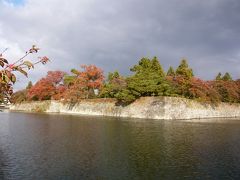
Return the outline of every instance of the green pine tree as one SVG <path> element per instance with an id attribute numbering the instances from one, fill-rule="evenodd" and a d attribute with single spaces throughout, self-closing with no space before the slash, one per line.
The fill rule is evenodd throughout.
<path id="1" fill-rule="evenodd" d="M 216 80 L 222 80 L 222 74 L 219 72 L 215 79 Z"/>
<path id="2" fill-rule="evenodd" d="M 151 65 L 153 70 L 157 72 L 158 72 L 161 77 L 165 77 L 165 73 L 159 61 L 156 56 L 152 59 L 152 62 L 151 60 L 152 65 Z"/>
<path id="3" fill-rule="evenodd" d="M 138 65 L 135 65 L 132 69 L 131 67 L 131 71 L 136 73 L 134 75 L 128 78 L 127 77 L 128 88 L 136 94 L 140 96 L 151 96 L 168 95 L 170 90 L 171 89 L 169 84 L 166 80 L 164 71 L 160 63 L 156 57 L 155 57 L 151 60 L 147 58 L 143 58 L 139 61 Z"/>
<path id="4" fill-rule="evenodd" d="M 222 80 L 227 81 L 231 81 L 232 79 L 231 75 L 227 72 L 226 72 L 223 77 Z"/>
<path id="5" fill-rule="evenodd" d="M 115 72 L 109 72 L 108 77 L 107 81 L 108 79 L 108 83 L 109 82 L 116 78 L 119 78 L 120 76 L 119 72 L 117 71 L 113 71 Z"/>
<path id="6" fill-rule="evenodd" d="M 118 71 L 114 71 L 116 72 L 110 72 L 108 75 L 108 79 L 104 86 L 101 90 L 100 96 L 102 97 L 109 98 L 118 98 L 116 99 L 122 98 L 118 95 L 121 94 L 124 90 L 124 94 L 127 96 L 126 92 L 125 90 L 127 89 L 127 85 L 126 81 L 124 77 L 120 75 Z M 125 98 L 128 99 L 128 97 Z"/>
<path id="7" fill-rule="evenodd" d="M 148 72 L 155 72 L 159 74 L 159 76 L 164 77 L 165 75 L 165 73 L 158 59 L 156 58 L 158 57 L 154 57 L 152 60 L 148 58 L 143 58 L 139 61 L 138 65 L 136 65 L 130 69 L 131 71 L 136 73 L 137 74 L 145 72 L 145 73 Z"/>
<path id="8" fill-rule="evenodd" d="M 175 76 L 175 72 L 172 66 L 170 66 L 167 72 L 167 76 Z"/>
<path id="9" fill-rule="evenodd" d="M 64 85 L 69 86 L 71 86 L 73 84 L 80 72 L 79 71 L 75 69 L 71 69 L 71 73 L 74 75 L 65 75 L 63 79 L 64 83 Z"/>
<path id="10" fill-rule="evenodd" d="M 180 64 L 176 70 L 176 75 L 184 76 L 185 78 L 190 79 L 194 76 L 193 71 L 190 67 L 189 69 L 189 66 L 187 62 L 187 60 L 183 59 L 182 59 Z"/>

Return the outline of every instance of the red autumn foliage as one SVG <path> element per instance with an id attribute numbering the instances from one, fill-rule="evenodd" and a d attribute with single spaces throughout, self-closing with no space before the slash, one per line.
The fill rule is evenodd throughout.
<path id="1" fill-rule="evenodd" d="M 68 89 L 65 94 L 65 96 L 64 96 L 66 101 L 75 102 L 80 101 L 78 100 L 88 98 L 89 94 L 89 92 L 87 86 L 87 82 L 81 77 L 76 77 L 78 78 L 74 81 L 73 85 L 71 85 Z"/>
<path id="2" fill-rule="evenodd" d="M 209 102 L 219 102 L 220 100 L 220 95 L 213 86 L 211 81 L 204 81 L 198 78 L 191 78 L 190 86 L 189 90 L 189 94 L 190 98 L 194 99 L 198 99 L 202 101 Z"/>
<path id="3" fill-rule="evenodd" d="M 90 66 L 84 65 L 83 65 L 80 67 L 84 70 L 80 71 L 76 71 L 73 73 L 77 74 L 76 78 L 73 83 L 69 88 L 66 93 L 65 99 L 69 101 L 74 102 L 78 101 L 79 99 L 88 98 L 94 97 L 94 90 L 97 89 L 99 90 L 103 85 L 104 76 L 103 74 L 103 70 L 99 68 L 94 65 L 88 65 Z"/>
<path id="4" fill-rule="evenodd" d="M 43 78 L 37 82 L 33 87 L 29 89 L 27 96 L 29 100 L 50 100 L 51 98 L 55 93 L 55 88 L 53 84 L 48 80 L 45 78 Z"/>
<path id="5" fill-rule="evenodd" d="M 61 71 L 49 71 L 46 77 L 37 82 L 28 92 L 27 97 L 32 100 L 41 100 L 54 99 L 58 100 L 63 99 L 68 102 L 77 102 L 82 99 L 92 98 L 97 97 L 94 90 L 101 90 L 101 97 L 114 97 L 121 98 L 126 96 L 126 95 L 132 98 L 134 93 L 130 87 L 129 89 L 129 82 L 123 77 L 119 77 L 119 74 L 112 74 L 112 76 L 109 80 L 107 84 L 103 87 L 104 78 L 103 71 L 99 68 L 94 65 L 83 65 L 81 70 L 76 70 L 74 69 L 71 71 L 74 75 L 65 76 L 65 73 Z M 196 99 L 205 102 L 217 103 L 218 102 L 228 102 L 233 103 L 237 102 L 240 103 L 240 80 L 233 81 L 231 78 L 226 79 L 222 79 L 211 81 L 205 81 L 195 77 L 188 77 L 181 75 L 174 75 L 165 76 L 163 82 L 167 84 L 166 88 L 170 89 L 169 90 L 169 96 L 180 96 L 192 99 Z M 63 84 L 63 78 L 65 84 Z"/>
<path id="6" fill-rule="evenodd" d="M 174 89 L 176 94 L 192 99 L 197 99 L 201 101 L 208 102 L 229 102 L 233 103 L 240 102 L 240 80 L 232 81 L 233 80 L 226 81 L 222 80 L 206 81 L 194 77 L 190 79 L 187 79 L 181 76 L 167 76 L 167 80 L 170 82 Z"/>
<path id="7" fill-rule="evenodd" d="M 215 81 L 212 81 L 212 84 L 214 88 L 220 95 L 221 101 L 224 102 L 231 102 L 233 103 L 240 102 L 240 97 L 239 82 L 237 81 L 230 81 L 219 80 Z"/>
<path id="8" fill-rule="evenodd" d="M 50 81 L 52 83 L 53 83 L 54 86 L 58 86 L 60 82 L 61 83 L 63 80 L 63 78 L 66 73 L 62 71 L 49 71 L 47 74 L 46 79 Z"/>
<path id="9" fill-rule="evenodd" d="M 94 65 L 88 65 L 90 66 L 84 65 L 82 65 L 83 70 L 84 71 L 80 72 L 80 77 L 84 79 L 86 81 L 88 89 L 99 89 L 101 86 L 102 88 L 104 76 L 103 74 L 103 70 L 99 68 Z"/>
<path id="10" fill-rule="evenodd" d="M 65 98 L 65 93 L 67 89 L 66 86 L 62 85 L 58 85 L 60 86 L 56 87 L 55 93 L 56 92 L 55 96 L 54 94 L 52 98 L 55 100 L 60 100 Z"/>
<path id="11" fill-rule="evenodd" d="M 189 96 L 190 80 L 185 78 L 183 77 L 185 76 L 167 76 L 166 78 L 170 83 L 175 91 L 176 94 L 183 96 Z"/>
<path id="12" fill-rule="evenodd" d="M 40 80 L 33 86 L 29 89 L 27 96 L 29 100 L 48 100 L 53 98 L 55 99 L 59 99 L 63 97 L 64 91 L 67 89 L 60 83 L 62 83 L 65 73 L 61 71 L 49 71 L 46 77 Z"/>

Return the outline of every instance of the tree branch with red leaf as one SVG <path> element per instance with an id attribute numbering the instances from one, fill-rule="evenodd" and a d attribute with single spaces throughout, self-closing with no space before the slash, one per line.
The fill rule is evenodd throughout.
<path id="1" fill-rule="evenodd" d="M 0 55 L 0 91 L 1 97 L 9 98 L 12 95 L 13 91 L 13 87 L 12 89 L 13 84 L 17 81 L 16 72 L 19 72 L 27 77 L 28 77 L 28 70 L 33 69 L 35 65 L 40 64 L 46 64 L 49 60 L 50 59 L 45 56 L 43 57 L 39 57 L 37 61 L 33 61 L 25 60 L 25 58 L 29 56 L 31 54 L 38 53 L 38 52 L 40 49 L 34 45 L 27 51 L 26 51 L 25 55 L 20 58 L 17 60 L 11 63 L 9 63 L 9 62 L 3 55 L 8 49 L 7 47 Z"/>

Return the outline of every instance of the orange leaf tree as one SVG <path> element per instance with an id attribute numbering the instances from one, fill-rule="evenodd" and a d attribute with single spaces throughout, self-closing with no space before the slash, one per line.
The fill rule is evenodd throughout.
<path id="1" fill-rule="evenodd" d="M 68 100 L 74 102 L 78 101 L 80 99 L 90 98 L 95 96 L 94 91 L 95 90 L 99 90 L 103 85 L 104 76 L 103 74 L 103 70 L 99 68 L 94 65 L 81 65 L 82 71 L 79 71 L 75 69 L 71 69 L 73 70 L 71 71 L 74 75 L 71 83 L 67 83 L 71 85 L 70 86 L 66 93 L 65 98 L 65 100 Z"/>
<path id="2" fill-rule="evenodd" d="M 64 72 L 60 71 L 49 71 L 46 77 L 41 79 L 33 86 L 28 90 L 27 96 L 29 100 L 49 100 L 53 98 L 54 99 L 61 99 L 65 90 L 65 88 L 63 84 L 63 78 L 65 74 Z"/>

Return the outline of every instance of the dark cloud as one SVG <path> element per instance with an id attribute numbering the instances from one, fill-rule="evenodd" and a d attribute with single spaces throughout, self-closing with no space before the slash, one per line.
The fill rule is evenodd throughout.
<path id="1" fill-rule="evenodd" d="M 33 80 L 49 69 L 61 69 L 66 71 L 72 68 L 78 67 L 82 64 L 95 64 L 101 67 L 107 72 L 117 69 L 124 74 L 129 74 L 129 67 L 136 63 L 141 57 L 145 56 L 150 57 L 157 55 L 166 70 L 170 65 L 177 66 L 181 58 L 187 58 L 194 70 L 195 74 L 205 79 L 210 79 L 214 77 L 218 71 L 224 72 L 228 71 L 232 73 L 235 78 L 239 78 L 240 60 L 240 38 L 239 34 L 240 30 L 240 1 L 236 0 L 211 0 L 207 1 L 177 0 L 170 0 L 166 1 L 162 0 L 123 0 L 119 1 L 115 0 L 54 0 L 50 1 L 46 0 L 39 1 L 35 0 L 30 0 L 25 2 L 25 6 L 17 7 L 2 3 L 0 7 L 0 40 L 6 44 L 15 47 L 18 52 L 23 50 L 35 43 L 43 47 L 42 52 L 46 53 L 52 59 L 52 63 L 46 67 L 32 72 Z M 5 46 L 2 42 L 1 46 Z"/>

